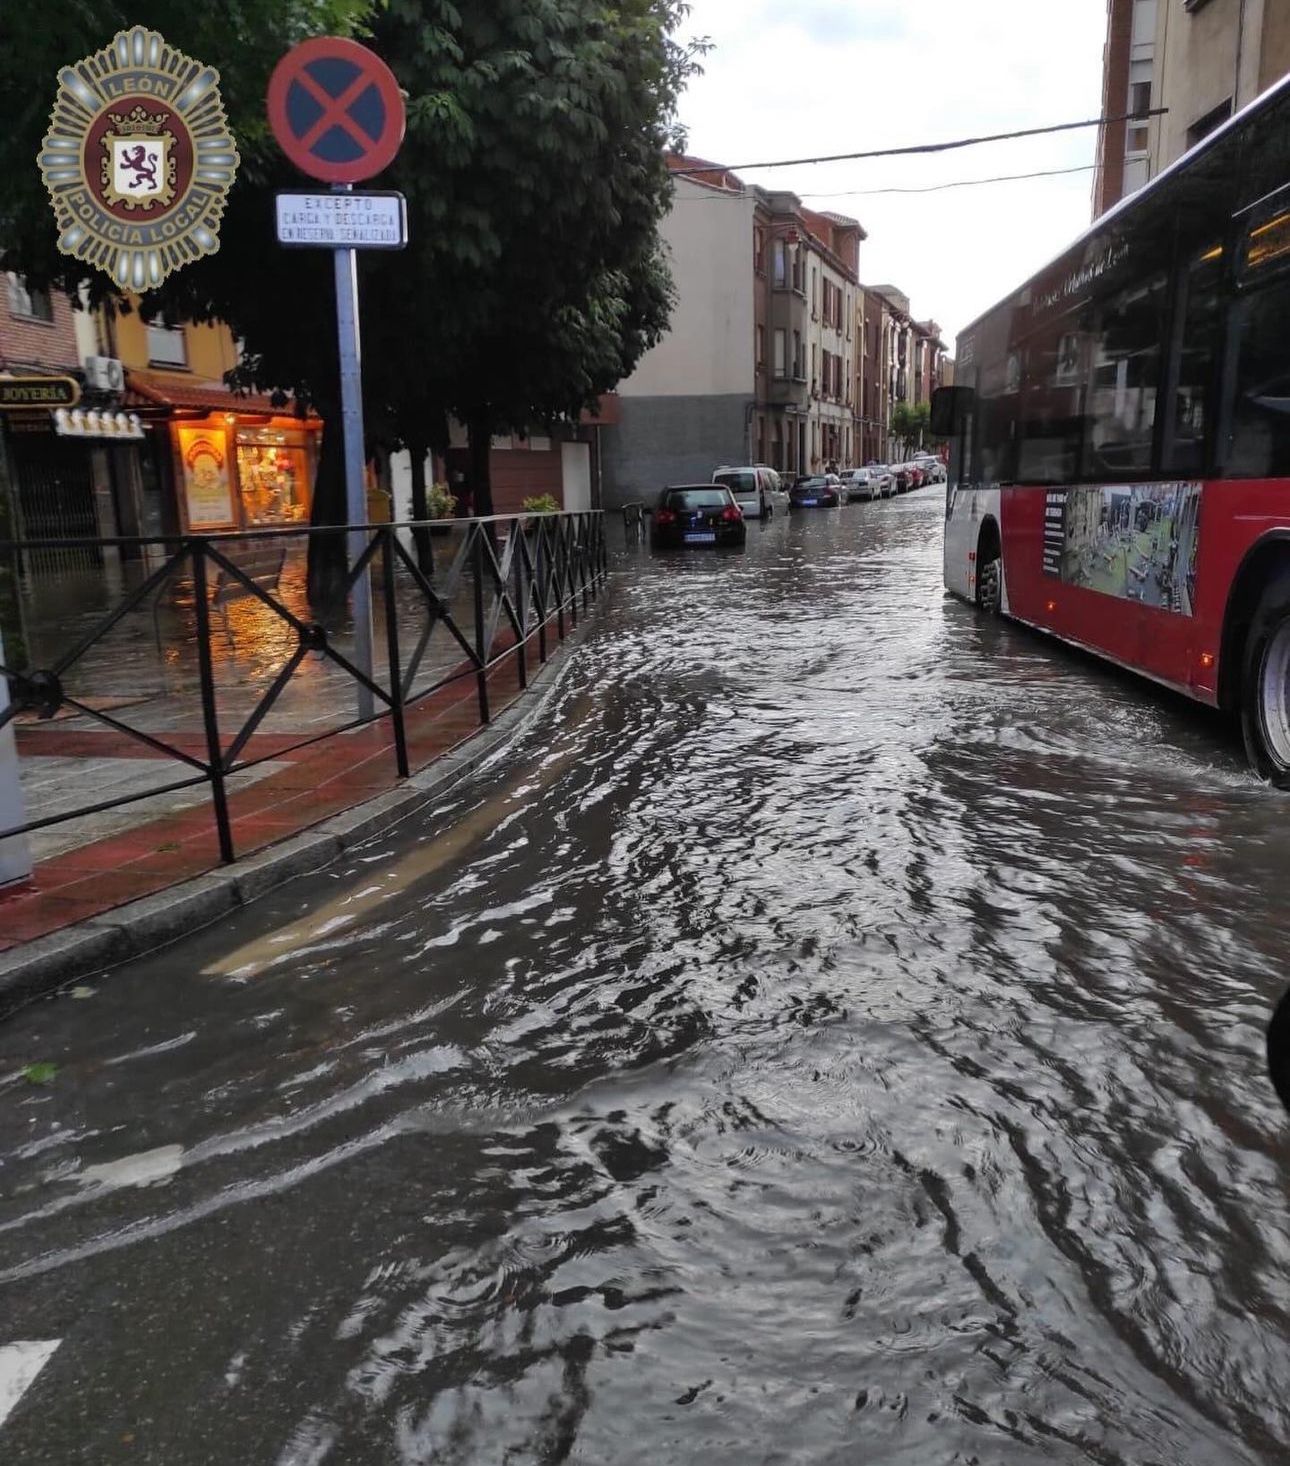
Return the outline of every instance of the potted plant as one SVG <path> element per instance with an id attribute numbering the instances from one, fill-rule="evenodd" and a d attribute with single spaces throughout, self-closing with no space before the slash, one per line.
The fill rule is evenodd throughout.
<path id="1" fill-rule="evenodd" d="M 451 521 L 455 516 L 455 499 L 446 482 L 434 482 L 427 491 L 427 515 L 433 521 Z M 451 525 L 447 523 L 430 525 L 431 534 L 443 535 L 451 532 Z"/>

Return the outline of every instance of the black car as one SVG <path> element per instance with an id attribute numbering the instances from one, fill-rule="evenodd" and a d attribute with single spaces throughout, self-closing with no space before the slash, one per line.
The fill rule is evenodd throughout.
<path id="1" fill-rule="evenodd" d="M 842 486 L 840 478 L 833 473 L 799 478 L 790 490 L 790 508 L 813 507 L 838 507 L 841 502 Z"/>
<path id="2" fill-rule="evenodd" d="M 663 491 L 653 515 L 652 543 L 655 548 L 672 548 L 694 546 L 741 547 L 746 543 L 747 529 L 743 514 L 730 489 L 719 484 L 673 486 Z"/>

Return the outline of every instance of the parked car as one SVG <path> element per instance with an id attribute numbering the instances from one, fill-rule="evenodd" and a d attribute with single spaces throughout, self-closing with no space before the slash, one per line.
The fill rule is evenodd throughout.
<path id="1" fill-rule="evenodd" d="M 837 507 L 841 504 L 843 488 L 840 478 L 835 474 L 822 474 L 802 477 L 796 480 L 790 492 L 790 508 L 815 507 Z"/>
<path id="2" fill-rule="evenodd" d="M 850 502 L 860 501 L 865 502 L 881 497 L 881 489 L 877 476 L 867 468 L 856 468 L 842 471 L 839 476 L 842 482 L 845 501 Z"/>
<path id="3" fill-rule="evenodd" d="M 946 468 L 943 462 L 933 455 L 921 455 L 915 460 L 924 471 L 926 482 L 945 482 L 947 475 Z"/>
<path id="4" fill-rule="evenodd" d="M 731 490 L 745 518 L 770 518 L 774 511 L 774 471 L 766 467 L 753 465 L 741 467 L 721 466 L 713 473 L 713 483 L 723 485 Z"/>
<path id="5" fill-rule="evenodd" d="M 882 498 L 891 497 L 896 491 L 894 473 L 888 464 L 872 463 L 866 466 L 868 470 L 876 479 L 880 494 Z"/>
<path id="6" fill-rule="evenodd" d="M 789 506 L 789 497 L 788 488 L 781 473 L 765 464 L 756 464 L 757 468 L 765 471 L 769 478 L 771 503 L 775 510 L 786 510 Z"/>
<path id="7" fill-rule="evenodd" d="M 899 495 L 909 491 L 913 486 L 910 464 L 904 462 L 891 465 L 895 484 L 895 492 Z"/>
<path id="8" fill-rule="evenodd" d="M 694 546 L 741 547 L 746 543 L 747 528 L 742 512 L 729 488 L 721 485 L 680 485 L 669 487 L 662 492 L 652 517 L 652 546 L 657 549 Z"/>

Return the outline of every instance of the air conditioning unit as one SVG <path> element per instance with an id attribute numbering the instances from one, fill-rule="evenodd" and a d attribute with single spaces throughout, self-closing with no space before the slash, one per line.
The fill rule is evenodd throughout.
<path id="1" fill-rule="evenodd" d="M 122 362 L 115 358 L 99 356 L 88 356 L 85 362 L 85 372 L 87 383 L 91 388 L 105 391 L 118 392 L 123 391 L 125 384 L 125 376 Z"/>

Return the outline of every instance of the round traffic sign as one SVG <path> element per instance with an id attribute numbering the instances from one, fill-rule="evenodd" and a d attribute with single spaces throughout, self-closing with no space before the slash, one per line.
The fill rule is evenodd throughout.
<path id="1" fill-rule="evenodd" d="M 383 60 L 365 46 L 343 37 L 318 37 L 298 44 L 277 63 L 268 88 L 268 115 L 274 135 L 288 158 L 307 175 L 331 183 L 355 183 L 369 178 L 386 168 L 396 155 L 403 140 L 406 119 L 403 100 L 396 78 Z"/>

